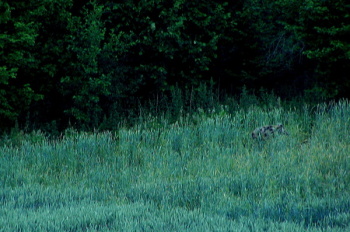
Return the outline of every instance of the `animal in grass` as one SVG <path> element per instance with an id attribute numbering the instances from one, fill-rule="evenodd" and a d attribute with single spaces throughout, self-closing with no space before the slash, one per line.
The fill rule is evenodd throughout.
<path id="1" fill-rule="evenodd" d="M 262 139 L 264 140 L 270 137 L 274 137 L 276 133 L 277 134 L 282 134 L 289 135 L 289 133 L 287 132 L 282 124 L 278 124 L 276 125 L 269 125 L 260 127 L 255 129 L 251 134 L 253 139 Z"/>

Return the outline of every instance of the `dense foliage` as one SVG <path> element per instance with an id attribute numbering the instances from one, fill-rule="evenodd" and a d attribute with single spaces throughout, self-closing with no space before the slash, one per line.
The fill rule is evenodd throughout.
<path id="1" fill-rule="evenodd" d="M 179 95 L 193 104 L 193 96 L 203 96 L 203 92 L 214 88 L 230 94 L 238 94 L 244 85 L 249 89 L 266 89 L 287 97 L 303 94 L 328 98 L 349 96 L 350 85 L 349 70 L 350 47 L 348 38 L 350 33 L 350 6 L 346 0 L 321 1 L 317 0 L 279 0 L 201 1 L 169 0 L 151 1 L 86 1 L 68 0 L 18 1 L 0 1 L 0 49 L 0 128 L 11 127 L 16 121 L 33 125 L 65 128 L 68 124 L 88 128 L 97 127 L 104 122 L 111 125 L 124 116 L 131 114 L 132 110 L 152 100 L 160 108 L 179 101 Z"/>

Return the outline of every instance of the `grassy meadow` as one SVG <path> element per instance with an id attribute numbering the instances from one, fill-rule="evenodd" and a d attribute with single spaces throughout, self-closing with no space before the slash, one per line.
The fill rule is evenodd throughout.
<path id="1" fill-rule="evenodd" d="M 16 143 L 5 140 L 0 148 L 0 231 L 272 231 L 331 231 L 350 231 L 350 105 L 347 100 L 336 103 L 296 108 L 290 107 L 263 107 L 253 106 L 232 111 L 224 106 L 208 113 L 202 111 L 189 115 L 183 115 L 175 122 L 170 122 L 163 118 L 145 117 L 133 128 L 122 127 L 116 131 L 89 133 L 69 130 L 59 139 L 49 139 L 39 132 L 21 136 Z M 250 134 L 257 126 L 283 123 L 290 136 L 281 135 L 264 141 L 252 141 Z"/>

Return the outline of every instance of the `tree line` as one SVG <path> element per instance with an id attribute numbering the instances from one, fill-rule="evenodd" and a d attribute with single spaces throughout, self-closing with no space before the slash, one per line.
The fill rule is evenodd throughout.
<path id="1" fill-rule="evenodd" d="M 228 94 L 239 94 L 243 86 L 251 90 L 266 89 L 286 98 L 306 94 L 327 98 L 349 97 L 350 83 L 349 73 L 350 43 L 350 4 L 345 0 L 244 0 L 232 1 L 212 0 L 190 1 L 180 0 L 106 1 L 50 0 L 40 1 L 2 0 L 0 4 L 0 128 L 12 127 L 16 122 L 25 122 L 38 125 L 56 124 L 63 128 L 70 124 L 92 128 L 97 126 L 107 119 L 128 114 L 151 99 L 159 101 L 178 97 L 177 93 L 187 93 L 200 95 L 209 88 L 215 88 Z"/>

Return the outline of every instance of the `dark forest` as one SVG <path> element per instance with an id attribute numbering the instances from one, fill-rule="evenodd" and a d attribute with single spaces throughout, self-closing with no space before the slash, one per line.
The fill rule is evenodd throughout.
<path id="1" fill-rule="evenodd" d="M 294 98 L 324 100 L 346 98 L 350 97 L 350 3 L 345 0 L 249 0 L 227 1 L 216 0 L 190 1 L 181 0 L 139 1 L 87 1 L 65 0 L 25 1 L 0 1 L 0 129 L 8 129 L 16 125 L 59 130 L 72 126 L 83 129 L 97 128 L 102 125 L 109 130 L 122 118 L 131 118 L 143 109 L 158 113 L 181 108 L 194 109 L 207 106 L 213 97 L 218 102 L 226 97 L 238 97 L 245 91 L 254 94 L 271 93 L 286 100 Z"/>

